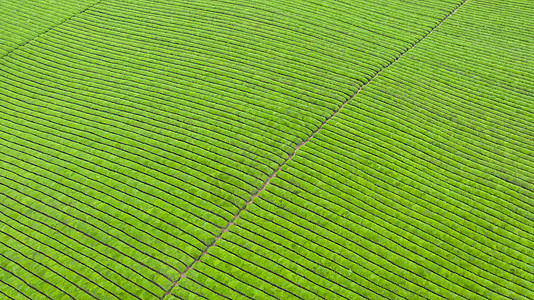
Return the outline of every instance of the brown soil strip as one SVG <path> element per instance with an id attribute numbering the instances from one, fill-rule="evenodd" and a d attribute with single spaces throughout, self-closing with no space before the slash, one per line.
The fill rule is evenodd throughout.
<path id="1" fill-rule="evenodd" d="M 348 99 L 329 117 L 305 140 L 296 146 L 293 152 L 267 179 L 264 183 L 262 187 L 257 190 L 243 208 L 241 208 L 233 218 L 215 239 L 213 243 L 206 248 L 197 259 L 182 272 L 180 277 L 178 280 L 174 281 L 172 286 L 162 297 L 162 299 L 171 294 L 172 289 L 176 286 L 181 279 L 186 277 L 187 272 L 194 267 L 195 263 L 201 260 L 202 257 L 207 254 L 210 248 L 215 247 L 218 240 L 222 239 L 222 235 L 226 232 L 228 232 L 230 227 L 234 225 L 236 220 L 240 218 L 243 211 L 246 211 L 248 206 L 253 203 L 261 191 L 265 190 L 273 178 L 276 178 L 278 173 L 284 165 L 294 157 L 299 149 L 311 140 L 324 126 L 326 124 L 342 110 L 346 104 L 357 96 L 360 92 L 364 88 L 386 69 L 395 63 L 409 51 L 412 49 L 424 39 L 428 36 L 461 7 L 470 0 L 466 0 L 444 18 L 426 34 L 398 56 L 390 63 L 381 69 L 355 92 L 353 96 Z"/>

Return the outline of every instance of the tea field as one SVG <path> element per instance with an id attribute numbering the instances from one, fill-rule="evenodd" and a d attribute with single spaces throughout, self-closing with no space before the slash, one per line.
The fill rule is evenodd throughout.
<path id="1" fill-rule="evenodd" d="M 248 0 L 82 0 L 0 0 L 0 299 L 515 299 L 534 299 L 534 2 L 527 0 L 366 0 Z"/>

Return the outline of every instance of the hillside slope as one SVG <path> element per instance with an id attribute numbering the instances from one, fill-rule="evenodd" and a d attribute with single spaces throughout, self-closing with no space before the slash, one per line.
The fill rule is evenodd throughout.
<path id="1" fill-rule="evenodd" d="M 494 298 L 534 299 L 534 136 L 534 42 L 534 6 L 528 1 L 300 1 L 237 1 L 103 0 L 72 3 L 66 1 L 4 2 L 2 19 L 0 67 L 0 293 L 9 298 L 52 299 L 263 298 L 408 298 Z"/>

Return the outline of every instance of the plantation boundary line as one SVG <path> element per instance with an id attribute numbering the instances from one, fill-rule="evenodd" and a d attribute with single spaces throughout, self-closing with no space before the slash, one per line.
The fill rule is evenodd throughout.
<path id="1" fill-rule="evenodd" d="M 267 179 L 262 186 L 253 194 L 248 202 L 235 214 L 233 218 L 221 232 L 218 236 L 215 236 L 214 242 L 208 246 L 206 248 L 201 254 L 198 259 L 195 259 L 185 270 L 177 280 L 173 282 L 171 288 L 160 298 L 162 299 L 171 294 L 173 288 L 178 285 L 178 283 L 182 278 L 186 278 L 186 275 L 189 270 L 193 269 L 194 264 L 200 261 L 202 257 L 208 253 L 209 249 L 215 246 L 218 240 L 222 239 L 222 235 L 226 232 L 228 232 L 230 227 L 234 225 L 236 220 L 239 219 L 242 212 L 247 210 L 247 207 L 254 202 L 254 200 L 258 197 L 260 192 L 265 190 L 270 183 L 272 179 L 276 177 L 278 172 L 293 158 L 299 149 L 307 143 L 333 118 L 342 110 L 347 103 L 353 99 L 380 74 L 386 69 L 395 63 L 418 44 L 431 34 L 439 27 L 459 9 L 470 0 L 465 0 L 460 4 L 427 33 L 425 34 L 408 48 L 402 52 L 390 63 L 384 67 L 383 67 L 376 73 L 354 93 L 354 95 L 343 102 L 341 106 L 329 117 L 305 140 L 296 146 L 293 152 Z"/>
<path id="2" fill-rule="evenodd" d="M 6 57 L 10 54 L 19 49 L 25 46 L 38 38 L 43 35 L 47 33 L 53 29 L 59 26 L 73 18 L 81 14 L 94 7 L 103 1 L 104 0 L 98 0 L 81 11 L 74 14 L 62 21 L 57 24 L 56 24 L 42 32 L 33 37 L 22 44 L 12 49 L 2 56 L 1 55 L 0 60 L 4 59 Z"/>

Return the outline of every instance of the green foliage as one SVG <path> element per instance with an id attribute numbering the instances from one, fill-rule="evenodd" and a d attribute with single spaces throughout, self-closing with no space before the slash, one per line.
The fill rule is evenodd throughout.
<path id="1" fill-rule="evenodd" d="M 166 299 L 259 299 L 493 298 L 533 299 L 534 266 L 533 95 L 532 4 L 525 0 L 338 1 L 228 0 L 184 1 L 157 0 L 39 1 L 0 1 L 0 298 L 61 299 L 158 299 L 170 291 Z M 252 205 L 246 205 L 279 167 Z M 290 158 L 296 146 L 313 137 Z M 220 233 L 239 214 L 227 233 Z"/>

